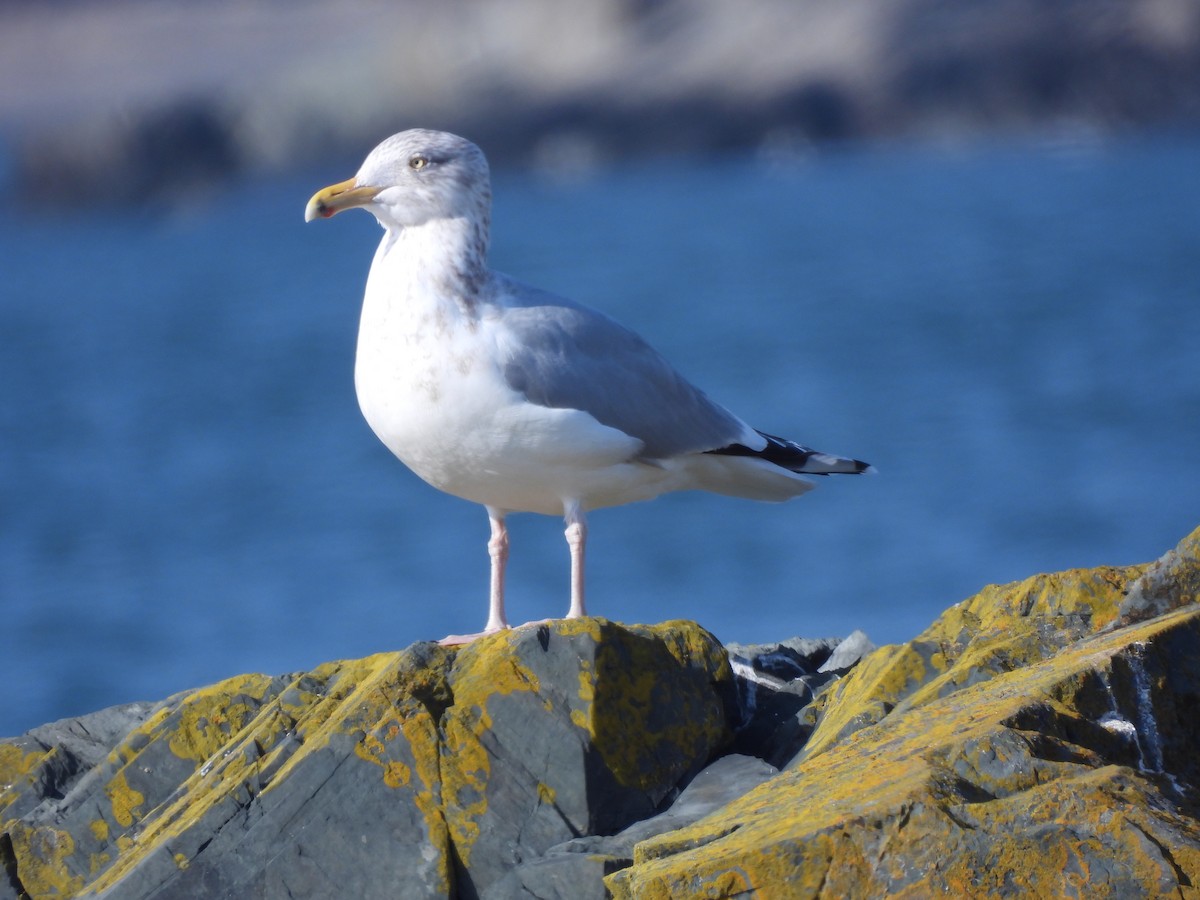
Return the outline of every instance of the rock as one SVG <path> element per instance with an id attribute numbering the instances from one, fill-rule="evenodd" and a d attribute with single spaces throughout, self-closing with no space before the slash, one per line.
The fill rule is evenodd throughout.
<path id="1" fill-rule="evenodd" d="M 635 845 L 649 838 L 693 823 L 773 777 L 779 770 L 754 757 L 732 753 L 717 760 L 700 772 L 665 812 L 638 822 L 614 835 L 581 837 L 551 848 L 536 860 L 516 867 L 484 893 L 484 900 L 502 900 L 535 897 L 545 900 L 588 900 L 593 897 L 599 900 L 610 896 L 602 881 L 604 875 L 617 871 L 631 864 Z"/>
<path id="2" fill-rule="evenodd" d="M 151 708 L 123 708 L 0 743 L 1 858 L 8 876 L 0 897 L 81 895 L 118 898 L 396 896 L 401 897 L 476 896 L 520 863 L 579 835 L 613 833 L 649 815 L 706 764 L 728 738 L 733 686 L 723 648 L 691 622 L 626 628 L 596 618 L 519 629 L 491 636 L 456 652 L 428 644 L 283 677 L 247 675 L 174 697 Z M 109 723 L 85 756 L 92 765 L 78 777 L 63 778 L 58 759 L 98 722 Z"/>
<path id="3" fill-rule="evenodd" d="M 48 724 L 34 729 L 21 737 L 0 743 L 0 806 L 8 817 L 41 816 L 40 805 L 56 803 L 85 775 L 98 764 L 122 738 L 158 709 L 154 704 L 134 703 Z"/>
<path id="4" fill-rule="evenodd" d="M 835 678 L 835 673 L 820 670 L 843 642 L 836 639 L 794 639 L 780 643 L 753 645 L 727 645 L 730 662 L 737 680 L 740 716 L 732 751 L 758 756 L 774 767 L 782 767 L 802 748 L 812 732 L 813 722 L 807 712 L 818 690 Z"/>
<path id="5" fill-rule="evenodd" d="M 436 789 L 436 675 L 447 661 L 419 645 L 408 652 L 328 665 L 305 675 L 282 678 L 248 675 L 172 698 L 124 738 L 46 815 L 7 823 L 16 879 L 30 895 L 138 897 L 262 896 L 335 896 L 346 883 L 362 884 L 368 896 L 374 888 L 401 882 L 400 896 L 430 897 L 429 888 L 448 888 L 451 878 L 445 827 L 428 798 Z"/>
<path id="6" fill-rule="evenodd" d="M 625 627 L 602 619 L 559 621 L 499 633 L 457 650 L 426 644 L 286 676 L 245 675 L 153 704 L 132 705 L 48 725 L 0 745 L 0 899 L 82 896 L 116 898 L 288 897 L 639 898 L 774 896 L 1191 896 L 1200 880 L 1200 718 L 1200 533 L 1199 529 L 1154 565 L 1061 572 L 988 588 L 951 608 L 911 643 L 871 649 L 865 636 L 723 648 L 694 622 Z"/>
<path id="7" fill-rule="evenodd" d="M 852 634 L 839 643 L 825 662 L 819 667 L 818 672 L 823 673 L 844 671 L 848 670 L 869 653 L 875 649 L 875 645 L 870 641 L 865 632 L 856 629 Z"/>
<path id="8" fill-rule="evenodd" d="M 1193 563 L 1200 554 L 1200 533 L 1194 533 L 1177 547 L 1146 568 L 1145 572 L 1134 581 L 1119 609 L 1119 624 L 1138 622 L 1160 615 L 1179 607 L 1200 602 L 1200 571 Z"/>
<path id="9" fill-rule="evenodd" d="M 1124 598 L 1146 568 L 1134 566 L 1040 576 L 986 591 L 952 608 L 911 644 L 881 648 L 824 691 L 810 708 L 816 724 L 807 745 L 782 774 L 694 825 L 637 844 L 633 865 L 605 878 L 617 898 L 727 897 L 788 891 L 790 896 L 1134 896 L 1187 895 L 1200 878 L 1200 824 L 1194 814 L 1200 759 L 1200 724 L 1192 713 L 1200 700 L 1200 609 L 1183 595 L 1169 598 L 1165 615 L 1121 627 L 1117 621 Z M 1155 583 L 1187 588 L 1200 572 L 1196 531 L 1178 547 L 1170 578 Z"/>
<path id="10" fill-rule="evenodd" d="M 839 638 L 808 639 L 804 638 L 792 638 L 785 641 L 765 644 L 745 645 L 734 643 L 727 644 L 726 649 L 731 660 L 738 659 L 752 666 L 756 672 L 780 679 L 787 680 L 817 672 L 842 642 Z"/>
<path id="11" fill-rule="evenodd" d="M 731 675 L 722 647 L 695 625 L 680 623 L 665 629 L 625 628 L 596 619 L 520 629 L 506 636 L 509 652 L 498 662 L 493 641 L 477 641 L 460 652 L 450 676 L 455 702 L 443 718 L 441 765 L 444 811 L 461 868 L 460 891 L 465 897 L 484 890 L 517 865 L 579 835 L 611 834 L 653 814 L 660 803 L 704 766 L 716 750 L 727 741 Z"/>

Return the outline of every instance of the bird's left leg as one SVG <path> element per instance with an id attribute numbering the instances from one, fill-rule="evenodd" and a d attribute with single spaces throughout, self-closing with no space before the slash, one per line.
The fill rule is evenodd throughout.
<path id="1" fill-rule="evenodd" d="M 564 504 L 565 536 L 570 550 L 571 564 L 571 604 L 566 618 L 576 618 L 586 616 L 584 593 L 585 550 L 587 530 L 584 512 L 577 500 Z"/>

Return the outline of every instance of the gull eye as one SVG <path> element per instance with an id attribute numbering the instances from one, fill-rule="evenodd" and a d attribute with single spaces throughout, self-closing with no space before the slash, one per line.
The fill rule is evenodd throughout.
<path id="1" fill-rule="evenodd" d="M 415 155 L 410 158 L 409 163 L 410 168 L 417 170 L 423 169 L 427 166 L 429 161 L 426 157 L 419 155 Z"/>

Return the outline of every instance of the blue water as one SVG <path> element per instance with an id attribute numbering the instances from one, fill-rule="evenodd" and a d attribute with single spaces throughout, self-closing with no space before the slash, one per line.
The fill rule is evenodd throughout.
<path id="1" fill-rule="evenodd" d="M 600 307 L 639 330 L 698 383 L 757 427 L 876 463 L 879 477 L 826 479 L 812 495 L 782 507 L 687 493 L 591 516 L 589 585 L 593 612 L 629 622 L 694 617 L 727 641 L 844 634 L 860 626 L 878 643 L 911 639 L 944 608 L 983 587 L 1041 571 L 1155 559 L 1200 521 L 1200 138 L 1172 136 L 1093 144 L 849 150 L 779 169 L 748 161 L 621 166 L 566 185 L 503 173 L 497 179 L 492 262 L 507 273 Z M 312 190 L 350 173 L 330 170 L 291 180 L 239 185 L 164 221 L 109 213 L 59 220 L 6 216 L 1 220 L 0 409 L 0 735 L 118 702 L 159 697 L 245 671 L 285 672 L 482 626 L 486 606 L 486 519 L 481 509 L 428 488 L 393 460 L 359 417 L 351 381 L 358 302 L 379 229 L 365 213 L 304 226 L 301 210 Z M 568 559 L 559 521 L 529 515 L 511 520 L 510 615 L 516 621 L 564 613 Z"/>

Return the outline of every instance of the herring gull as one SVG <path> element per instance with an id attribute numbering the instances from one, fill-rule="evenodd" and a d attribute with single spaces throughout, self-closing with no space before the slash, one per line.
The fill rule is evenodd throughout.
<path id="1" fill-rule="evenodd" d="M 375 433 L 397 458 L 433 487 L 485 506 L 490 520 L 490 603 L 484 635 L 506 628 L 504 579 L 509 547 L 505 516 L 520 510 L 564 517 L 571 562 L 569 618 L 584 616 L 585 513 L 594 509 L 649 499 L 670 491 L 696 489 L 764 501 L 785 501 L 814 487 L 806 475 L 855 474 L 872 470 L 865 462 L 821 452 L 753 429 L 686 380 L 642 338 L 598 311 L 525 285 L 487 267 L 491 191 L 488 163 L 477 145 L 452 134 L 415 128 L 392 136 L 371 151 L 354 177 L 316 192 L 305 209 L 306 222 L 358 206 L 373 214 L 385 231 L 367 278 L 357 345 L 354 383 L 362 413 Z M 449 635 L 442 643 L 465 643 L 479 635 Z"/>

